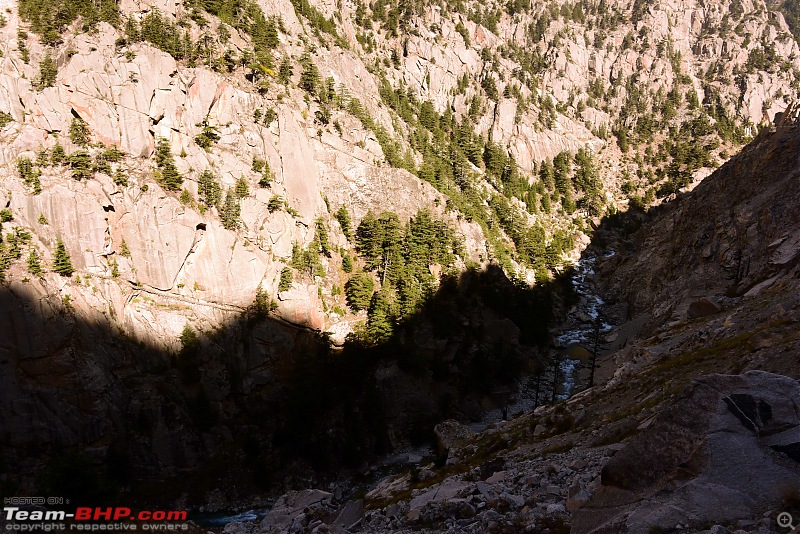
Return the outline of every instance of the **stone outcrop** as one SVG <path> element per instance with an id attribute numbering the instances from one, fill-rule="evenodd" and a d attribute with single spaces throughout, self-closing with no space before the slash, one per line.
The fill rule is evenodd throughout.
<path id="1" fill-rule="evenodd" d="M 448 420 L 437 424 L 434 428 L 434 433 L 436 437 L 438 452 L 441 455 L 447 455 L 448 451 L 455 445 L 462 442 L 474 433 L 466 426 L 453 420 Z"/>
<path id="2" fill-rule="evenodd" d="M 615 532 L 647 533 L 656 528 L 668 530 L 680 525 L 698 526 L 707 522 L 721 523 L 752 518 L 793 492 L 800 490 L 800 465 L 795 452 L 800 444 L 800 422 L 796 409 L 800 399 L 800 385 L 795 379 L 763 372 L 752 371 L 739 376 L 709 375 L 695 382 L 681 397 L 664 409 L 646 431 L 635 438 L 607 462 L 602 471 L 602 482 L 590 499 L 572 518 L 572 532 L 577 534 Z"/>
<path id="3" fill-rule="evenodd" d="M 261 524 L 261 530 L 268 532 L 278 532 L 282 531 L 295 532 L 302 530 L 301 524 L 308 524 L 307 516 L 331 504 L 332 494 L 318 490 L 309 489 L 283 495 L 274 505 Z"/>

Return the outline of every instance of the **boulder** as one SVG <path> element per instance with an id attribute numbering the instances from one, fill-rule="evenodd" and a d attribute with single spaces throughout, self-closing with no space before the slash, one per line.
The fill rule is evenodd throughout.
<path id="1" fill-rule="evenodd" d="M 410 501 L 410 510 L 416 510 L 421 508 L 430 503 L 438 503 L 450 500 L 456 497 L 467 489 L 472 487 L 471 483 L 451 479 L 447 479 L 441 484 L 419 494 Z"/>
<path id="2" fill-rule="evenodd" d="M 647 532 L 654 527 L 671 530 L 677 524 L 699 525 L 705 522 L 725 522 L 755 517 L 762 511 L 781 502 L 786 491 L 800 489 L 800 416 L 796 409 L 800 402 L 800 383 L 790 378 L 761 371 L 751 371 L 741 375 L 709 375 L 697 380 L 660 414 L 654 423 L 630 442 L 605 465 L 600 486 L 585 505 L 573 513 L 573 534 L 612 532 Z"/>
<path id="3" fill-rule="evenodd" d="M 278 531 L 289 528 L 296 521 L 302 519 L 308 509 L 315 509 L 324 507 L 330 504 L 332 497 L 331 493 L 315 489 L 307 489 L 300 491 L 291 491 L 281 496 L 267 515 L 261 522 L 261 530 L 268 532 Z"/>
<path id="4" fill-rule="evenodd" d="M 311 284 L 296 284 L 287 291 L 280 292 L 278 296 L 279 302 L 279 307 L 276 314 L 283 319 L 293 324 L 305 326 L 312 329 L 321 330 L 324 324 L 324 315 L 321 309 L 321 302 L 315 285 Z"/>
<path id="5" fill-rule="evenodd" d="M 434 431 L 436 438 L 438 451 L 441 456 L 447 455 L 450 450 L 453 446 L 462 442 L 472 436 L 474 432 L 466 426 L 454 420 L 447 420 L 436 425 Z"/>
<path id="6" fill-rule="evenodd" d="M 716 314 L 720 311 L 719 306 L 711 300 L 707 298 L 703 298 L 698 300 L 691 302 L 687 311 L 687 316 L 691 319 L 704 317 Z"/>
<path id="7" fill-rule="evenodd" d="M 332 526 L 348 529 L 360 521 L 364 514 L 364 503 L 361 499 L 348 501 L 339 513 Z"/>

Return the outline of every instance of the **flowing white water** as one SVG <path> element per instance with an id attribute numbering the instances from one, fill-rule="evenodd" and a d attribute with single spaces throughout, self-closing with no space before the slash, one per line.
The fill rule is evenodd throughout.
<path id="1" fill-rule="evenodd" d="M 556 345 L 567 349 L 578 345 L 590 351 L 594 349 L 595 336 L 599 325 L 599 334 L 604 334 L 612 329 L 612 325 L 606 322 L 602 316 L 602 309 L 605 303 L 594 291 L 592 282 L 596 257 L 590 254 L 584 254 L 575 266 L 571 282 L 578 301 L 570 312 L 562 333 L 555 338 Z M 565 355 L 560 364 L 561 375 L 563 382 L 558 398 L 563 401 L 571 396 L 575 387 L 576 371 L 582 361 Z M 612 250 L 606 253 L 606 257 L 612 256 L 616 253 Z"/>
<path id="2" fill-rule="evenodd" d="M 594 291 L 592 283 L 596 256 L 585 253 L 574 265 L 571 283 L 577 299 L 558 335 L 554 339 L 554 343 L 559 353 L 558 372 L 559 386 L 556 395 L 556 400 L 565 400 L 571 396 L 576 385 L 578 371 L 583 362 L 568 355 L 569 349 L 579 345 L 588 351 L 592 350 L 599 321 L 599 331 L 601 335 L 611 330 L 613 326 L 604 320 L 602 312 L 605 303 Z M 548 403 L 552 398 L 552 372 L 547 376 L 538 377 L 527 375 L 520 380 L 517 393 L 507 406 L 486 412 L 481 420 L 468 425 L 475 431 L 483 430 L 491 424 L 519 414 L 531 411 L 539 405 Z M 614 256 L 614 250 L 605 253 L 606 257 Z"/>
<path id="3" fill-rule="evenodd" d="M 245 522 L 254 522 L 263 519 L 269 511 L 269 509 L 255 509 L 242 512 L 196 513 L 189 518 L 202 527 L 209 528 L 219 529 L 230 523 Z"/>

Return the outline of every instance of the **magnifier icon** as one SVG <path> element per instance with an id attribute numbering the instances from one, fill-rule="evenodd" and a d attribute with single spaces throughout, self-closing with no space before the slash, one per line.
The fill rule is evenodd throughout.
<path id="1" fill-rule="evenodd" d="M 793 524 L 793 518 L 791 514 L 787 512 L 781 512 L 777 517 L 777 522 L 780 527 L 785 528 L 789 528 L 792 530 L 789 532 L 795 532 L 795 527 Z"/>

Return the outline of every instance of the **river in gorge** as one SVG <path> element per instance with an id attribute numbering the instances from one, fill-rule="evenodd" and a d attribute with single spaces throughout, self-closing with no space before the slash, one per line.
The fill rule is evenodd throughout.
<path id="1" fill-rule="evenodd" d="M 586 384 L 578 384 L 578 375 L 581 368 L 588 365 L 587 357 L 594 349 L 595 339 L 609 332 L 614 327 L 607 320 L 604 314 L 605 303 L 594 288 L 594 282 L 596 255 L 585 251 L 571 270 L 571 282 L 576 302 L 570 309 L 565 322 L 558 327 L 554 333 L 553 344 L 549 351 L 554 364 L 540 376 L 524 375 L 519 382 L 517 391 L 506 406 L 487 411 L 481 420 L 468 425 L 475 431 L 481 431 L 491 424 L 531 411 L 540 405 L 549 403 L 552 399 L 565 400 L 575 393 L 575 389 Z M 605 257 L 611 257 L 616 253 L 612 250 L 605 253 Z M 556 381 L 555 388 L 555 395 L 553 395 L 553 381 Z"/>
<path id="2" fill-rule="evenodd" d="M 605 302 L 594 290 L 594 279 L 596 258 L 594 254 L 584 252 L 571 271 L 571 282 L 576 302 L 571 306 L 566 319 L 554 332 L 552 345 L 549 349 L 553 359 L 553 365 L 539 377 L 529 375 L 521 377 L 517 390 L 507 405 L 486 411 L 481 419 L 468 425 L 474 431 L 479 432 L 494 424 L 515 416 L 532 411 L 539 405 L 548 404 L 553 398 L 553 381 L 556 380 L 555 400 L 565 400 L 575 393 L 576 388 L 585 387 L 578 380 L 579 370 L 588 363 L 575 355 L 583 352 L 584 356 L 592 350 L 595 338 L 610 331 L 613 326 L 608 323 L 604 315 Z M 370 469 L 367 478 L 376 481 L 393 472 L 430 461 L 436 456 L 432 445 L 399 450 L 375 463 Z M 260 521 L 270 508 L 259 508 L 242 512 L 206 514 L 197 514 L 193 519 L 203 527 L 217 530 L 232 522 Z M 354 492 L 357 485 L 345 482 L 338 487 L 347 494 Z M 613 250 L 605 253 L 606 257 L 615 255 Z"/>

